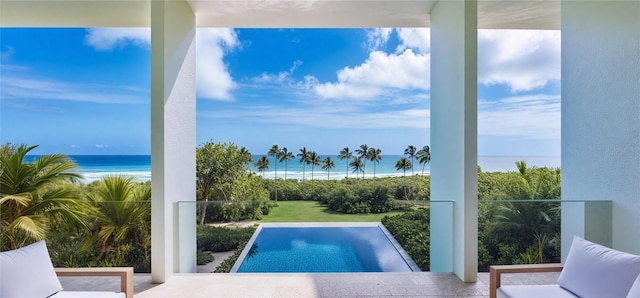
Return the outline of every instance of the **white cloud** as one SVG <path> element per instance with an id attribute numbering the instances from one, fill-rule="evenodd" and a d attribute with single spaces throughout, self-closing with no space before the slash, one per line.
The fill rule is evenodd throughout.
<path id="1" fill-rule="evenodd" d="M 28 99 L 51 100 L 77 101 L 99 103 L 122 104 L 135 104 L 148 103 L 148 96 L 147 91 L 134 87 L 126 86 L 91 84 L 80 84 L 64 82 L 45 78 L 37 78 L 23 77 L 7 74 L 3 74 L 3 78 L 0 84 L 0 94 L 3 99 Z"/>
<path id="2" fill-rule="evenodd" d="M 367 100 L 385 98 L 391 96 L 399 90 L 427 91 L 430 87 L 430 30 L 425 28 L 380 28 L 367 30 L 369 47 L 371 51 L 366 61 L 354 67 L 345 67 L 337 72 L 337 82 L 321 82 L 313 76 L 307 76 L 301 84 L 323 98 L 340 99 Z M 386 46 L 393 34 L 397 36 L 399 43 L 394 53 L 387 54 L 380 49 Z"/>
<path id="3" fill-rule="evenodd" d="M 528 91 L 545 86 L 548 82 L 560 80 L 560 31 L 507 30 L 478 30 L 478 79 L 480 83 L 488 85 L 499 84 L 506 84 L 512 92 Z"/>
<path id="4" fill-rule="evenodd" d="M 198 97 L 209 99 L 226 100 L 234 100 L 230 92 L 237 87 L 223 60 L 224 54 L 239 45 L 239 41 L 234 30 L 225 28 L 201 28 L 197 30 L 197 65 L 196 69 L 197 79 L 197 91 Z"/>
<path id="5" fill-rule="evenodd" d="M 95 148 L 107 148 L 110 146 L 106 145 L 100 144 L 95 144 Z"/>
<path id="6" fill-rule="evenodd" d="M 201 28 L 196 31 L 197 60 L 196 63 L 197 85 L 197 92 L 199 97 L 208 99 L 227 100 L 232 100 L 231 91 L 236 88 L 236 84 L 230 74 L 223 60 L 225 53 L 239 45 L 239 41 L 233 29 L 221 28 Z M 105 51 L 110 50 L 116 47 L 123 47 L 129 44 L 133 44 L 139 46 L 149 46 L 150 42 L 150 29 L 146 28 L 93 28 L 87 30 L 87 34 L 85 37 L 87 44 L 100 51 Z"/>
<path id="7" fill-rule="evenodd" d="M 317 79 L 310 77 L 306 78 L 305 83 L 322 98 L 353 99 L 372 99 L 383 94 L 387 94 L 395 89 L 405 89 L 428 90 L 430 85 L 429 69 L 430 65 L 430 56 L 417 54 L 409 49 L 398 55 L 376 51 L 372 52 L 366 62 L 352 68 L 346 67 L 337 72 L 338 82 L 319 83 Z"/>
<path id="8" fill-rule="evenodd" d="M 296 60 L 288 71 L 282 71 L 276 74 L 268 73 L 264 72 L 259 76 L 253 78 L 252 80 L 257 83 L 278 83 L 280 84 L 286 81 L 291 80 L 290 77 L 291 75 L 303 62 L 299 60 Z"/>
<path id="9" fill-rule="evenodd" d="M 372 112 L 357 108 L 331 105 L 323 105 L 325 106 L 303 107 L 296 106 L 288 107 L 254 106 L 227 110 L 201 111 L 198 115 L 214 118 L 218 120 L 229 119 L 249 119 L 260 123 L 279 124 L 325 128 L 419 128 L 429 129 L 430 117 L 429 109 L 423 108 L 416 108 L 379 112 Z"/>
<path id="10" fill-rule="evenodd" d="M 89 28 L 85 37 L 85 42 L 99 51 L 104 51 L 111 50 L 116 47 L 123 47 L 130 43 L 139 46 L 148 46 L 151 40 L 149 28 Z"/>
<path id="11" fill-rule="evenodd" d="M 430 52 L 430 28 L 399 28 L 395 29 L 401 42 L 397 47 L 396 52 L 402 52 L 406 49 L 415 49 L 418 53 L 425 54 Z"/>
<path id="12" fill-rule="evenodd" d="M 430 51 L 430 28 L 376 28 L 367 30 L 368 44 L 371 51 L 376 51 L 381 49 L 386 46 L 392 34 L 396 35 L 399 41 L 399 43 L 396 49 L 396 53 L 401 53 L 410 48 L 418 53 L 424 54 Z"/>
<path id="13" fill-rule="evenodd" d="M 479 101 L 478 112 L 478 134 L 482 135 L 519 137 L 531 139 L 560 139 L 560 95 L 537 94 L 539 95 L 529 95 L 504 98 L 497 101 Z"/>
<path id="14" fill-rule="evenodd" d="M 392 28 L 376 28 L 367 31 L 369 48 L 373 51 L 377 50 L 383 46 L 387 43 L 390 36 L 394 29 Z"/>

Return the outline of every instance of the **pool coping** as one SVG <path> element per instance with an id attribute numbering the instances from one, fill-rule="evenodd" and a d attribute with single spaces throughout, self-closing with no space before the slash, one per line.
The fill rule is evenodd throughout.
<path id="1" fill-rule="evenodd" d="M 245 272 L 237 272 L 259 234 L 263 227 L 378 227 L 400 255 L 412 272 L 423 272 L 382 223 L 378 222 L 288 222 L 286 223 L 264 223 L 260 224 L 249 240 L 238 258 L 231 269 L 230 273 L 235 273 L 242 274 Z M 386 273 L 384 272 L 358 272 L 361 273 Z M 276 272 L 270 272 L 274 274 L 285 274 Z M 246 273 L 250 275 L 255 273 Z"/>

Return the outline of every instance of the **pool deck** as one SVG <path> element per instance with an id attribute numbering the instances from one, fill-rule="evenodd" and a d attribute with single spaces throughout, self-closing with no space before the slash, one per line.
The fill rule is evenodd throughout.
<path id="1" fill-rule="evenodd" d="M 151 284 L 151 276 L 147 274 L 135 274 L 134 279 L 135 297 L 165 297 L 169 298 L 178 297 L 346 297 L 445 297 L 449 298 L 460 297 L 472 298 L 488 297 L 489 293 L 488 285 L 489 281 L 489 273 L 479 273 L 477 283 L 465 283 L 450 273 L 413 272 L 415 273 L 331 273 L 309 274 L 246 273 L 224 274 L 176 274 L 163 284 Z M 60 279 L 65 290 L 98 290 L 113 291 L 119 289 L 118 280 L 111 278 L 65 278 Z M 555 283 L 559 273 L 543 273 L 541 274 L 510 274 L 503 276 L 503 284 L 542 284 Z"/>

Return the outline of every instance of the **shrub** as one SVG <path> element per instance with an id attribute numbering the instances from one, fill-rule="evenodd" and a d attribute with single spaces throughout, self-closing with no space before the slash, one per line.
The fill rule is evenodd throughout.
<path id="1" fill-rule="evenodd" d="M 242 246 L 251 238 L 257 227 L 237 228 L 215 227 L 203 225 L 197 225 L 197 246 L 198 250 L 216 252 L 230 251 Z"/>
<path id="2" fill-rule="evenodd" d="M 199 250 L 197 252 L 197 265 L 204 265 L 209 263 L 215 260 L 214 256 L 210 253 Z"/>
<path id="3" fill-rule="evenodd" d="M 390 211 L 394 208 L 393 199 L 388 188 L 384 186 L 376 186 L 372 187 L 361 185 L 359 186 L 347 187 L 343 186 L 336 189 L 330 193 L 328 200 L 328 208 L 331 210 L 344 213 L 381 213 Z"/>
<path id="4" fill-rule="evenodd" d="M 419 210 L 410 211 L 403 214 L 392 216 L 385 216 L 381 221 L 384 226 L 389 230 L 394 237 L 422 270 L 428 271 L 430 267 L 430 229 L 429 222 L 430 220 L 429 209 L 417 209 Z"/>
<path id="5" fill-rule="evenodd" d="M 222 261 L 220 265 L 215 269 L 214 273 L 229 273 L 238 259 L 247 243 L 246 242 L 243 244 L 238 248 L 234 251 L 233 255 Z"/>

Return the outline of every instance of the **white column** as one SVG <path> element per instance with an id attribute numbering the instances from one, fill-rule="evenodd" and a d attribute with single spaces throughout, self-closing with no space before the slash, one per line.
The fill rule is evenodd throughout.
<path id="1" fill-rule="evenodd" d="M 452 271 L 465 282 L 475 282 L 477 278 L 477 249 L 478 245 L 477 214 L 477 1 L 438 1 L 431 12 L 431 137 L 433 158 L 431 164 L 431 200 L 453 200 L 453 218 L 448 218 L 446 208 L 440 207 L 444 204 L 431 204 L 431 253 L 432 271 Z M 453 230 L 450 237 L 441 231 Z"/>
<path id="2" fill-rule="evenodd" d="M 151 269 L 153 283 L 163 283 L 175 272 L 195 272 L 196 245 L 195 240 L 195 212 L 193 213 L 192 228 L 181 224 L 182 232 L 178 228 L 178 220 L 189 222 L 176 210 L 178 201 L 195 201 L 196 195 L 195 179 L 196 99 L 195 52 L 195 16 L 189 4 L 182 0 L 153 0 L 151 4 L 151 85 L 152 208 L 152 260 Z"/>
<path id="3" fill-rule="evenodd" d="M 607 218 L 588 208 L 581 213 L 564 207 L 572 204 L 563 203 L 562 214 L 562 253 L 565 258 L 575 234 L 599 242 L 610 242 L 614 248 L 640 255 L 640 175 L 640 1 L 562 1 L 561 71 L 562 81 L 561 130 L 562 200 L 612 200 L 612 220 Z M 609 225 L 612 230 L 602 231 L 601 226 Z"/>

